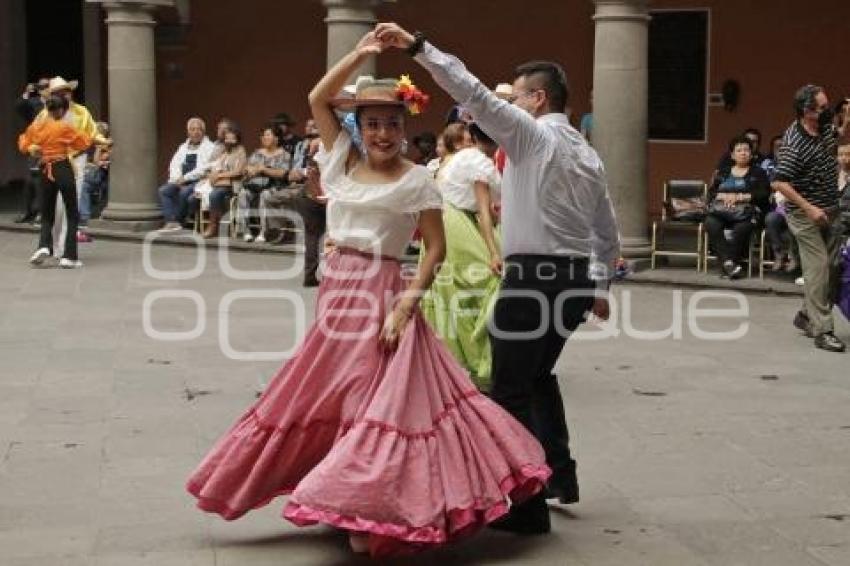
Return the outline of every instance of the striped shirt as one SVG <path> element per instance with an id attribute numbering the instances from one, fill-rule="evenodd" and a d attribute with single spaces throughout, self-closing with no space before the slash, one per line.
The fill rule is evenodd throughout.
<path id="1" fill-rule="evenodd" d="M 795 122 L 786 131 L 783 137 L 783 144 L 777 156 L 776 180 L 790 183 L 797 192 L 808 202 L 820 208 L 827 209 L 837 207 L 839 194 L 836 189 L 838 182 L 837 147 L 839 138 L 837 128 L 831 126 L 819 136 L 811 136 L 799 122 Z M 789 200 L 786 205 L 790 210 L 797 207 Z"/>

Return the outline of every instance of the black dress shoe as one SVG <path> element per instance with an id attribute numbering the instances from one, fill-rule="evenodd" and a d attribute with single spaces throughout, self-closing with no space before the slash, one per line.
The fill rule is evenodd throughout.
<path id="1" fill-rule="evenodd" d="M 492 529 L 528 536 L 546 534 L 551 531 L 551 524 L 549 512 L 543 493 L 539 493 L 521 505 L 512 506 L 510 512 L 503 517 L 487 525 Z"/>
<path id="2" fill-rule="evenodd" d="M 317 278 L 314 277 L 310 278 L 305 278 L 303 283 L 303 287 L 307 288 L 312 287 L 317 287 L 320 285 L 320 281 Z"/>
<path id="3" fill-rule="evenodd" d="M 834 332 L 826 332 L 815 337 L 814 344 L 817 348 L 832 352 L 844 352 L 846 348 L 845 344 L 832 333 Z"/>
<path id="4" fill-rule="evenodd" d="M 558 475 L 553 475 L 547 485 L 544 493 L 547 500 L 557 499 L 557 502 L 564 504 L 571 504 L 579 502 L 579 488 L 575 471 Z"/>

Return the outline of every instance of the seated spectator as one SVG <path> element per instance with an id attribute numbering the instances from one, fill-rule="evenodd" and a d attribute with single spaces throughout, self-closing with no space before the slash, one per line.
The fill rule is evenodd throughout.
<path id="1" fill-rule="evenodd" d="M 302 183 L 306 181 L 307 168 L 307 164 L 310 154 L 310 146 L 313 140 L 320 136 L 314 119 L 310 118 L 305 123 L 305 135 L 303 139 L 296 144 L 295 148 L 289 168 L 288 181 L 294 183 Z"/>
<path id="2" fill-rule="evenodd" d="M 734 279 L 740 278 L 742 272 L 741 262 L 748 256 L 750 236 L 762 213 L 766 209 L 769 195 L 769 185 L 767 177 L 761 168 L 752 164 L 752 153 L 750 141 L 743 136 L 733 140 L 731 156 L 734 163 L 732 167 L 720 171 L 713 183 L 708 196 L 709 205 L 705 225 L 713 249 L 719 258 L 721 266 L 721 275 Z M 727 240 L 726 230 L 731 231 L 731 238 Z"/>
<path id="3" fill-rule="evenodd" d="M 765 158 L 760 152 L 761 134 L 759 130 L 755 128 L 749 128 L 744 131 L 741 137 L 745 138 L 750 143 L 752 154 L 752 163 L 756 165 L 761 165 Z M 733 148 L 729 147 L 728 151 L 722 155 L 712 176 L 711 184 L 713 184 L 716 176 L 722 171 L 731 168 L 734 164 L 733 160 L 731 156 Z"/>
<path id="4" fill-rule="evenodd" d="M 423 132 L 413 138 L 412 143 L 413 147 L 416 151 L 413 157 L 413 161 L 420 165 L 426 165 L 433 159 L 437 157 L 436 151 L 437 139 L 435 135 L 431 132 Z"/>
<path id="5" fill-rule="evenodd" d="M 244 174 L 244 169 L 246 161 L 246 152 L 242 144 L 241 134 L 238 128 L 226 132 L 224 138 L 224 151 L 209 164 L 209 173 L 204 179 L 195 185 L 193 194 L 189 197 L 188 206 L 195 214 L 199 213 L 199 208 L 207 208 L 209 212 L 209 220 L 207 229 L 203 234 L 203 238 L 215 238 L 218 234 L 220 221 L 229 207 L 229 201 L 234 192 L 235 187 Z"/>
<path id="6" fill-rule="evenodd" d="M 168 182 L 158 189 L 159 197 L 165 222 L 164 227 L 159 231 L 180 231 L 188 210 L 189 199 L 193 193 L 196 184 L 206 173 L 209 162 L 215 149 L 214 144 L 205 136 L 205 123 L 201 118 L 193 117 L 187 121 L 187 140 L 178 147 L 170 162 Z"/>
<path id="7" fill-rule="evenodd" d="M 842 223 L 844 227 L 844 235 L 850 237 L 850 143 L 839 144 L 838 151 L 839 174 L 840 208 L 840 212 Z"/>
<path id="8" fill-rule="evenodd" d="M 435 150 L 435 157 L 426 164 L 426 167 L 432 174 L 435 177 L 440 168 L 441 165 L 446 156 L 447 152 L 443 134 L 439 134 L 436 139 Z"/>
<path id="9" fill-rule="evenodd" d="M 97 217 L 107 203 L 108 195 L 109 167 L 111 159 L 112 145 L 99 145 L 89 149 L 93 152 L 86 165 L 80 198 L 80 226 L 85 227 L 92 216 L 92 202 L 94 198 L 98 208 Z M 98 133 L 105 138 L 109 138 L 109 125 L 105 122 L 97 122 Z"/>
<path id="10" fill-rule="evenodd" d="M 260 138 L 261 147 L 253 152 L 245 167 L 245 174 L 237 201 L 237 232 L 243 235 L 243 240 L 250 243 L 255 238 L 250 229 L 249 221 L 253 211 L 257 210 L 261 192 L 265 190 L 271 190 L 284 185 L 291 157 L 287 152 L 280 147 L 282 133 L 278 127 L 270 124 L 263 128 Z"/>
<path id="11" fill-rule="evenodd" d="M 309 178 L 309 162 L 318 150 L 321 140 L 317 137 L 312 137 L 306 147 L 306 169 L 295 167 L 289 172 L 288 177 L 293 184 L 264 190 L 260 196 L 260 219 L 261 229 L 260 234 L 254 241 L 278 243 L 290 242 L 294 240 L 293 222 L 282 211 L 287 210 L 299 212 L 304 216 L 299 207 L 299 202 L 303 197 L 304 189 L 302 183 L 306 183 Z M 307 220 L 305 216 L 305 225 Z"/>
<path id="12" fill-rule="evenodd" d="M 769 199 L 769 210 L 765 218 L 765 224 L 766 240 L 772 251 L 774 259 L 772 270 L 779 273 L 783 268 L 789 273 L 797 270 L 798 264 L 794 240 L 787 223 L 785 212 L 785 200 L 781 193 L 771 192 Z M 777 156 L 782 145 L 782 136 L 776 136 L 771 141 L 771 153 L 762 160 L 761 167 L 765 172 L 770 182 L 774 180 L 776 174 Z"/>

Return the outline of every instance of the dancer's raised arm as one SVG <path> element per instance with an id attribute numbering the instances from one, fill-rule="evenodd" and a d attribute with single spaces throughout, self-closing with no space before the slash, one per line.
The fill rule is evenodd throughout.
<path id="1" fill-rule="evenodd" d="M 382 50 L 381 44 L 377 39 L 374 32 L 369 32 L 363 37 L 355 48 L 336 63 L 322 78 L 311 91 L 308 98 L 312 114 L 318 128 L 323 145 L 328 151 L 332 147 L 340 131 L 341 127 L 331 103 L 345 85 L 349 78 L 362 63 L 372 56 L 379 54 Z"/>

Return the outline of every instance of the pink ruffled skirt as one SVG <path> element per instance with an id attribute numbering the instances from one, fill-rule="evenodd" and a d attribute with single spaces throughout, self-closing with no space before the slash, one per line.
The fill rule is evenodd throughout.
<path id="1" fill-rule="evenodd" d="M 284 364 L 260 398 L 214 446 L 188 481 L 187 488 L 198 500 L 198 507 L 231 520 L 270 502 L 275 496 L 291 494 L 282 515 L 297 525 L 325 524 L 367 535 L 372 556 L 383 556 L 423 550 L 468 535 L 507 512 L 509 501 L 519 502 L 538 492 L 550 474 L 542 448 L 533 436 L 501 408 L 480 392 L 418 313 L 407 326 L 396 351 L 388 354 L 379 348 L 378 335 L 394 296 L 404 288 L 399 262 L 344 252 L 332 254 L 320 289 L 316 318 L 296 355 Z"/>

